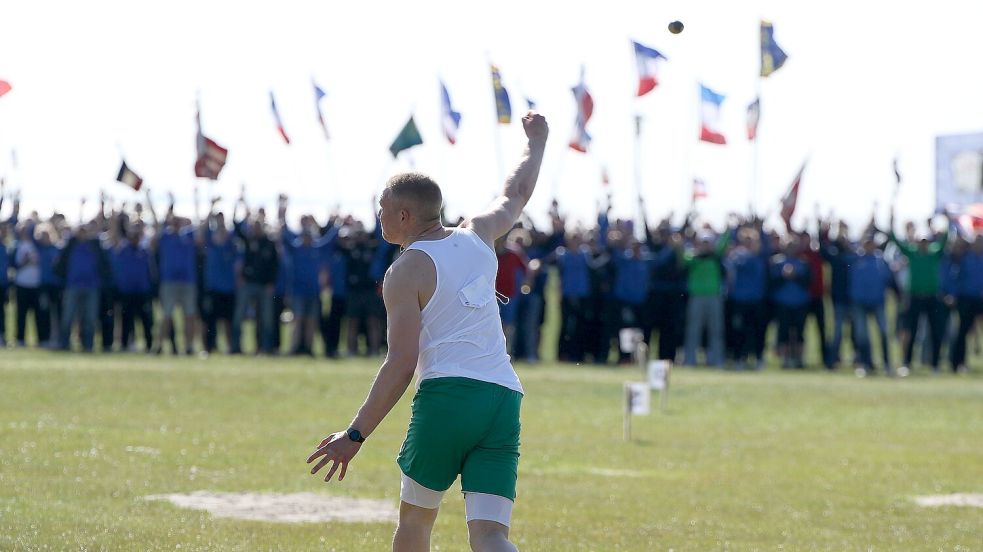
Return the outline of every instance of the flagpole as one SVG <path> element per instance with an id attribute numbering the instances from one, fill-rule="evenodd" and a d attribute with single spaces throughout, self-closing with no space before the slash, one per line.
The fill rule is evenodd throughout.
<path id="1" fill-rule="evenodd" d="M 756 194 L 758 189 L 760 154 L 760 138 L 759 134 L 760 120 L 762 77 L 759 76 L 756 80 L 756 94 L 755 99 L 758 103 L 758 114 L 755 123 L 755 130 L 752 151 L 752 173 L 748 193 L 748 205 L 752 215 L 756 214 L 755 204 Z"/>
<path id="2" fill-rule="evenodd" d="M 636 113 L 635 118 L 634 149 L 634 183 L 636 199 L 641 200 L 642 196 L 641 187 L 641 149 L 640 138 L 642 121 L 643 119 L 641 115 Z M 639 200 L 638 207 L 639 214 L 643 220 L 645 216 L 643 203 Z"/>

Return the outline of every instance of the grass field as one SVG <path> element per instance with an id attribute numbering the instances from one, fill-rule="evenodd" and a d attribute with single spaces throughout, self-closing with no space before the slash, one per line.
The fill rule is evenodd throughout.
<path id="1" fill-rule="evenodd" d="M 983 510 L 965 507 L 922 508 L 911 501 L 912 495 L 983 491 L 983 378 L 973 375 L 858 380 L 849 374 L 676 370 L 667 414 L 634 418 L 634 441 L 622 442 L 621 382 L 640 376 L 632 369 L 545 365 L 518 368 L 527 390 L 523 413 L 523 445 L 513 539 L 524 550 L 983 550 Z M 213 518 L 207 513 L 141 499 L 152 494 L 197 491 L 304 492 L 398 500 L 398 472 L 394 460 L 408 417 L 409 393 L 365 446 L 342 484 L 324 484 L 310 475 L 304 460 L 322 435 L 344 427 L 363 398 L 377 366 L 374 361 L 212 357 L 206 360 L 128 355 L 87 356 L 3 351 L 0 357 L 0 549 L 381 550 L 388 548 L 394 526 L 387 523 L 331 524 L 282 524 Z M 461 494 L 448 492 L 433 538 L 434 550 L 467 550 Z M 142 454 L 134 446 L 157 450 L 160 454 Z"/>

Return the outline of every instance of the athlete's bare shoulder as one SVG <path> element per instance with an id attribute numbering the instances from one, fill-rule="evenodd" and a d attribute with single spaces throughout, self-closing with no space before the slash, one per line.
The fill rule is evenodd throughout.
<path id="1" fill-rule="evenodd" d="M 384 282 L 384 292 L 393 292 L 401 294 L 408 294 L 415 293 L 418 297 L 421 310 L 429 301 L 435 292 L 437 280 L 436 268 L 430 256 L 419 250 L 409 249 L 400 255 L 387 271 Z"/>

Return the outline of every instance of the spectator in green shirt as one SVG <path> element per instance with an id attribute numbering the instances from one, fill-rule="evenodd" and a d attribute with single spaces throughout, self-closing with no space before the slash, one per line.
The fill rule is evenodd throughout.
<path id="1" fill-rule="evenodd" d="M 680 261 L 688 270 L 687 282 L 688 298 L 684 344 L 684 364 L 690 366 L 696 365 L 697 349 L 705 329 L 708 339 L 708 349 L 706 353 L 706 365 L 718 367 L 723 363 L 724 336 L 724 319 L 722 289 L 722 258 L 729 242 L 731 231 L 727 231 L 719 238 L 705 229 L 698 234 L 694 248 L 679 255 Z M 677 240 L 674 244 L 677 248 L 681 248 L 682 242 Z"/>
<path id="2" fill-rule="evenodd" d="M 941 346 L 944 338 L 945 307 L 940 298 L 940 270 L 945 248 L 948 238 L 948 230 L 938 233 L 933 242 L 927 235 L 916 242 L 900 239 L 894 233 L 894 214 L 892 209 L 890 225 L 889 239 L 908 260 L 908 283 L 909 301 L 905 324 L 910 334 L 904 344 L 903 366 L 906 372 L 911 364 L 915 339 L 921 318 L 925 317 L 929 328 L 931 347 L 930 361 L 933 371 L 938 371 Z M 929 230 L 932 234 L 930 219 Z"/>

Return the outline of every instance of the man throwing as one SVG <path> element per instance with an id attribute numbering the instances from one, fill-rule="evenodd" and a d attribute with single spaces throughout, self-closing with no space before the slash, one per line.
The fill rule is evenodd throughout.
<path id="1" fill-rule="evenodd" d="M 522 389 L 507 352 L 494 288 L 497 266 L 493 243 L 512 228 L 535 189 L 548 133 L 546 118 L 530 111 L 522 120 L 528 143 L 522 158 L 505 184 L 504 192 L 487 211 L 454 228 L 443 227 L 440 218 L 442 198 L 438 185 L 427 176 L 412 172 L 392 177 L 379 199 L 383 238 L 405 250 L 384 276 L 383 295 L 388 317 L 388 352 L 365 401 L 347 430 L 326 436 L 306 462 L 318 461 L 311 474 L 330 463 L 325 482 L 339 470 L 337 479 L 343 479 L 352 458 L 404 393 L 416 371 L 417 385 L 408 432 L 397 459 L 401 472 L 401 501 L 398 525 L 393 542 L 394 551 L 429 550 L 430 536 L 443 494 L 461 474 L 471 549 L 478 551 L 518 550 L 507 540 L 517 476 Z"/>

